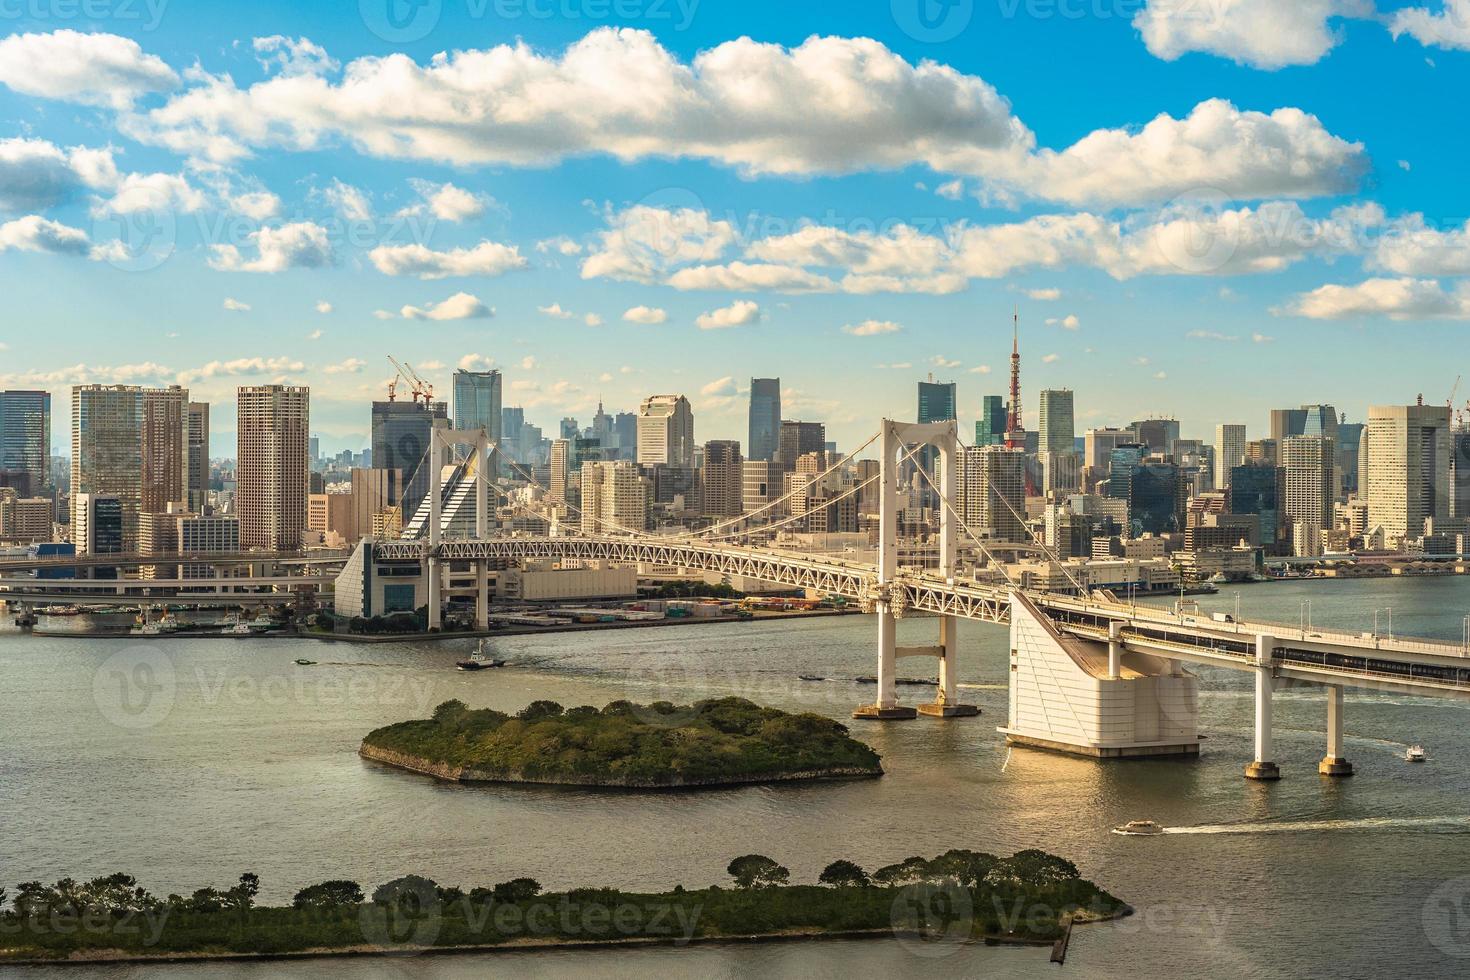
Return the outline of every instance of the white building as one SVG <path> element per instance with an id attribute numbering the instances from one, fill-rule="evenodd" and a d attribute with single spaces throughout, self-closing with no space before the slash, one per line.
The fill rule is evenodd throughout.
<path id="1" fill-rule="evenodd" d="M 1223 490 L 1229 486 L 1231 469 L 1244 464 L 1246 456 L 1247 430 L 1245 425 L 1237 424 L 1221 424 L 1216 426 L 1214 488 Z"/>
<path id="2" fill-rule="evenodd" d="M 1451 517 L 1451 461 L 1454 449 L 1450 430 L 1450 409 L 1446 406 L 1370 406 L 1366 431 L 1369 460 L 1367 468 L 1368 523 L 1371 528 L 1382 528 L 1389 540 L 1420 537 L 1423 533 L 1425 520 L 1445 521 Z"/>
<path id="3" fill-rule="evenodd" d="M 644 399 L 639 410 L 637 462 L 641 464 L 661 464 L 692 469 L 694 462 L 694 420 L 689 401 L 682 395 L 655 395 Z"/>

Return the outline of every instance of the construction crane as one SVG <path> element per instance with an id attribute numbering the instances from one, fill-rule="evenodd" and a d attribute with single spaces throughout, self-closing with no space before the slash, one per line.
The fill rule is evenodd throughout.
<path id="1" fill-rule="evenodd" d="M 1458 375 L 1446 403 L 1449 408 L 1453 411 L 1455 398 L 1461 385 L 1463 375 Z"/>
<path id="2" fill-rule="evenodd" d="M 389 401 L 395 400 L 397 384 L 400 379 L 409 387 L 415 405 L 421 397 L 426 405 L 432 403 L 433 387 L 413 371 L 412 366 L 401 363 L 389 354 L 388 359 L 397 372 L 397 376 L 389 382 Z"/>

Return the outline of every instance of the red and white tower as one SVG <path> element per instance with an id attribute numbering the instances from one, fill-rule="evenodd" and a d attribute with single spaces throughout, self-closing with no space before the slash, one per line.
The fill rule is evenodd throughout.
<path id="1" fill-rule="evenodd" d="M 1020 395 L 1020 358 L 1018 344 L 1018 309 L 1013 317 L 1013 351 L 1011 357 L 1010 390 L 1009 395 L 1010 399 L 1005 438 L 1005 447 L 1013 449 L 1024 449 L 1026 444 Z"/>

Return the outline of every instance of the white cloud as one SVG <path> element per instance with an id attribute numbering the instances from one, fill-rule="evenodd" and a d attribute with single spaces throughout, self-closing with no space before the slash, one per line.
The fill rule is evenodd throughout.
<path id="1" fill-rule="evenodd" d="M 226 297 L 223 302 L 223 308 L 228 311 L 239 312 L 249 312 L 252 308 L 249 304 L 239 301 L 232 297 Z"/>
<path id="2" fill-rule="evenodd" d="M 1268 344 L 1274 342 L 1275 338 L 1262 333 L 1256 332 L 1251 335 L 1252 342 L 1259 344 Z"/>
<path id="3" fill-rule="evenodd" d="M 206 195 L 191 186 L 183 176 L 164 173 L 132 173 L 120 178 L 110 199 L 98 202 L 93 211 L 98 214 L 128 214 L 171 211 L 190 213 L 203 209 L 206 204 Z"/>
<path id="4" fill-rule="evenodd" d="M 567 236 L 558 236 L 553 238 L 537 241 L 535 247 L 538 252 L 553 252 L 565 256 L 572 256 L 580 254 L 584 249 L 581 244 Z"/>
<path id="5" fill-rule="evenodd" d="M 740 389 L 733 376 L 726 376 L 706 384 L 699 390 L 702 396 L 713 398 L 718 397 L 732 397 L 740 394 Z"/>
<path id="6" fill-rule="evenodd" d="M 400 312 L 402 317 L 409 319 L 421 319 L 441 321 L 487 318 L 494 316 L 494 311 L 478 298 L 465 292 L 458 292 L 437 304 L 430 304 L 425 308 L 405 305 Z"/>
<path id="7" fill-rule="evenodd" d="M 461 358 L 457 365 L 461 370 L 472 371 L 487 371 L 494 367 L 495 359 L 476 353 L 466 355 Z"/>
<path id="8" fill-rule="evenodd" d="M 1057 288 L 1028 289 L 1025 294 L 1031 299 L 1035 301 L 1054 301 L 1060 299 L 1061 295 L 1061 290 Z"/>
<path id="9" fill-rule="evenodd" d="M 956 179 L 945 183 L 935 189 L 935 193 L 939 196 L 953 201 L 957 201 L 963 196 L 964 190 L 964 182 L 960 179 Z"/>
<path id="10" fill-rule="evenodd" d="M 1158 371 L 1153 375 L 1153 379 L 1161 381 L 1166 380 L 1168 376 L 1165 371 Z"/>
<path id="11" fill-rule="evenodd" d="M 660 208 L 642 204 L 608 215 L 608 228 L 598 234 L 598 243 L 583 261 L 580 275 L 585 279 L 598 277 L 648 283 L 660 281 L 671 268 L 694 262 L 708 262 L 719 258 L 736 239 L 736 230 L 728 221 L 712 219 L 706 211 L 689 208 Z"/>
<path id="12" fill-rule="evenodd" d="M 738 292 L 776 291 L 786 293 L 835 292 L 836 284 L 825 277 L 796 267 L 761 263 L 754 264 L 736 261 L 725 265 L 703 265 L 681 269 L 668 278 L 668 285 L 681 290 L 718 290 Z"/>
<path id="13" fill-rule="evenodd" d="M 178 86 L 178 75 L 158 57 L 144 53 L 136 41 L 104 32 L 86 34 L 70 29 L 44 33 L 14 34 L 0 41 L 0 82 L 23 94 L 83 104 L 125 109 L 143 94 L 168 91 Z"/>
<path id="14" fill-rule="evenodd" d="M 257 221 L 269 220 L 279 214 L 281 207 L 281 199 L 276 195 L 268 191 L 250 191 L 229 197 L 229 205 L 242 215 Z"/>
<path id="15" fill-rule="evenodd" d="M 527 355 L 529 356 L 524 357 L 520 363 L 521 369 L 529 371 L 535 369 L 538 363 L 535 357 Z"/>
<path id="16" fill-rule="evenodd" d="M 421 244 L 379 246 L 369 253 L 369 258 L 380 272 L 389 275 L 415 275 L 423 281 L 451 277 L 478 276 L 492 277 L 527 267 L 527 263 L 516 246 L 509 246 L 486 240 L 472 248 L 458 248 L 445 251 L 434 251 Z"/>
<path id="17" fill-rule="evenodd" d="M 256 250 L 256 257 L 248 260 L 237 246 L 230 244 L 219 244 L 211 246 L 210 266 L 217 270 L 274 273 L 294 268 L 316 268 L 330 265 L 333 260 L 333 251 L 326 228 L 311 222 L 296 222 L 274 227 L 264 227 L 245 236 Z"/>
<path id="18" fill-rule="evenodd" d="M 314 341 L 321 339 L 324 335 L 324 331 L 320 329 L 316 329 L 307 334 L 307 340 Z"/>
<path id="19" fill-rule="evenodd" d="M 329 375 L 361 373 L 367 363 L 360 358 L 350 357 L 340 362 L 324 366 L 322 372 Z"/>
<path id="20" fill-rule="evenodd" d="M 603 325 L 604 321 L 603 317 L 596 313 L 587 313 L 583 319 L 587 327 L 599 327 Z"/>
<path id="21" fill-rule="evenodd" d="M 1373 278 L 1355 285 L 1326 285 L 1296 297 L 1283 307 L 1272 311 L 1280 315 L 1294 315 L 1316 320 L 1336 320 L 1361 317 L 1386 317 L 1393 320 L 1438 319 L 1470 319 L 1470 283 L 1463 283 L 1452 292 L 1448 292 L 1436 280 L 1403 278 Z"/>
<path id="22" fill-rule="evenodd" d="M 1048 353 L 1041 358 L 1042 362 L 1048 364 L 1054 363 L 1060 360 L 1060 355 L 1055 353 Z"/>
<path id="23" fill-rule="evenodd" d="M 904 327 L 892 321 L 869 320 L 856 324 L 849 324 L 842 327 L 843 332 L 853 336 L 862 337 L 868 337 L 901 332 Z"/>
<path id="24" fill-rule="evenodd" d="M 11 250 L 31 252 L 44 252 L 82 256 L 89 255 L 93 251 L 86 232 L 36 215 L 30 215 L 0 224 L 0 252 Z"/>
<path id="25" fill-rule="evenodd" d="M 491 203 L 489 199 L 449 183 L 437 184 L 430 181 L 415 178 L 409 181 L 421 199 L 421 203 L 400 210 L 399 215 L 413 215 L 427 213 L 443 221 L 459 222 L 479 217 L 485 213 Z"/>
<path id="26" fill-rule="evenodd" d="M 548 306 L 542 306 L 538 307 L 538 311 L 544 315 L 559 319 L 572 319 L 576 317 L 576 314 L 561 307 L 559 303 L 553 303 Z"/>
<path id="27" fill-rule="evenodd" d="M 252 357 L 221 361 L 211 361 L 199 368 L 180 372 L 177 379 L 180 384 L 219 377 L 270 376 L 301 372 L 305 366 L 301 361 L 285 357 Z"/>
<path id="28" fill-rule="evenodd" d="M 1470 50 L 1470 0 L 1440 0 L 1439 10 L 1433 11 L 1424 7 L 1405 8 L 1394 12 L 1390 17 L 1388 26 L 1395 39 L 1407 34 L 1426 46 L 1437 47 L 1452 50 Z"/>
<path id="29" fill-rule="evenodd" d="M 319 300 L 314 307 L 315 311 L 320 314 L 329 314 L 333 312 L 333 305 L 329 302 L 325 300 Z"/>
<path id="30" fill-rule="evenodd" d="M 1201 329 L 1197 329 L 1187 332 L 1186 337 L 1190 339 L 1203 340 L 1221 342 L 1235 342 L 1239 340 L 1239 337 L 1234 335 L 1227 335 L 1220 332 Z"/>
<path id="31" fill-rule="evenodd" d="M 373 218 L 373 210 L 367 194 L 359 188 L 347 184 L 334 177 L 332 181 L 320 194 L 332 208 L 343 218 L 349 221 L 366 222 Z"/>
<path id="32" fill-rule="evenodd" d="M 699 329 L 707 331 L 745 326 L 757 322 L 760 318 L 760 308 L 757 303 L 746 300 L 740 300 L 727 307 L 717 309 L 700 314 L 695 320 Z"/>
<path id="33" fill-rule="evenodd" d="M 959 367 L 961 363 L 960 361 L 947 358 L 941 355 L 937 355 L 931 358 L 930 362 L 932 366 L 943 369 L 951 369 Z"/>
<path id="34" fill-rule="evenodd" d="M 1170 62 L 1189 52 L 1207 52 L 1262 69 L 1273 70 L 1288 66 L 1317 64 L 1341 39 L 1329 22 L 1336 17 L 1372 16 L 1372 5 L 1361 0 L 1219 0 L 1148 0 L 1147 6 L 1136 14 L 1132 24 L 1139 30 L 1150 53 Z"/>
<path id="35" fill-rule="evenodd" d="M 984 375 L 989 375 L 992 371 L 991 366 L 982 364 L 969 369 L 969 373 Z"/>
<path id="36" fill-rule="evenodd" d="M 628 309 L 623 315 L 622 319 L 629 322 L 651 325 L 664 324 L 668 318 L 667 312 L 660 308 L 639 305 Z"/>
<path id="37" fill-rule="evenodd" d="M 1429 228 L 1420 214 L 1414 214 L 1394 222 L 1376 244 L 1370 256 L 1369 265 L 1404 276 L 1470 276 L 1470 221 L 1460 227 L 1442 231 Z"/>
<path id="38" fill-rule="evenodd" d="M 286 76 L 321 75 L 337 70 L 341 65 L 328 55 L 325 49 L 306 38 L 289 38 L 279 35 L 253 38 L 253 48 L 263 68 Z"/>
<path id="39" fill-rule="evenodd" d="M 1046 325 L 1053 326 L 1058 326 L 1070 331 L 1077 331 L 1080 327 L 1080 320 L 1074 313 L 1061 318 L 1047 318 L 1045 321 Z"/>

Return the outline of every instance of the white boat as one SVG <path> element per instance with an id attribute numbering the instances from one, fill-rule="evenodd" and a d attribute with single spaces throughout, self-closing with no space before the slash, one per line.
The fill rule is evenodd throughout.
<path id="1" fill-rule="evenodd" d="M 1127 836 L 1150 836 L 1164 834 L 1164 828 L 1156 822 L 1149 820 L 1135 820 L 1113 828 L 1112 833 Z"/>
<path id="2" fill-rule="evenodd" d="M 486 641 L 481 639 L 475 652 L 467 660 L 456 661 L 456 668 L 462 671 L 475 671 L 506 666 L 506 661 L 489 657 Z"/>
<path id="3" fill-rule="evenodd" d="M 1425 750 L 1421 745 L 1416 744 L 1409 747 L 1405 754 L 1405 761 L 1412 763 L 1421 763 L 1427 761 L 1427 754 Z"/>
<path id="4" fill-rule="evenodd" d="M 254 631 L 249 623 L 241 622 L 237 622 L 228 628 L 223 630 L 221 635 L 230 636 L 246 636 L 253 635 Z"/>

